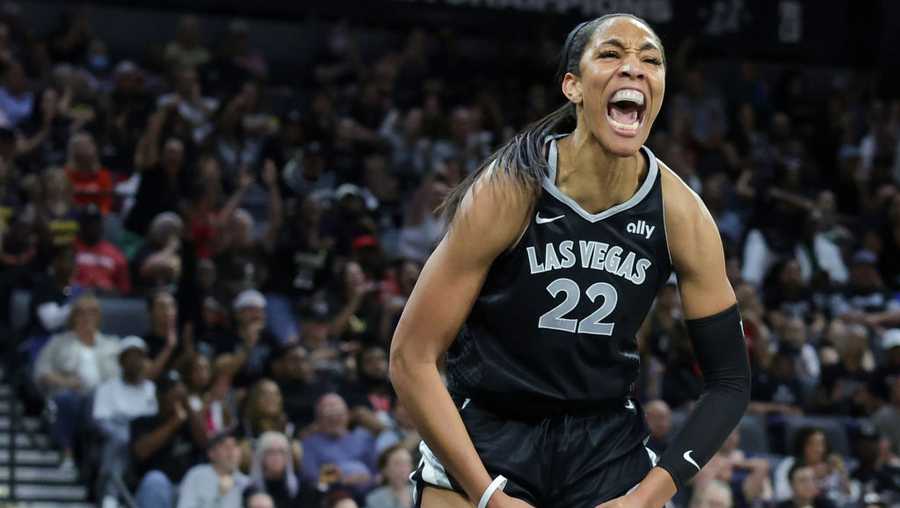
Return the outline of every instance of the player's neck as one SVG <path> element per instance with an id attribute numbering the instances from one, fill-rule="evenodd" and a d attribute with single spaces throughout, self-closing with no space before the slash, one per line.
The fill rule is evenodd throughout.
<path id="1" fill-rule="evenodd" d="M 598 212 L 624 202 L 631 198 L 637 190 L 645 173 L 644 160 L 640 152 L 628 157 L 620 157 L 610 153 L 586 130 L 576 129 L 572 134 L 559 141 L 559 156 L 556 185 L 566 194 L 579 203 L 583 208 L 592 213 Z"/>

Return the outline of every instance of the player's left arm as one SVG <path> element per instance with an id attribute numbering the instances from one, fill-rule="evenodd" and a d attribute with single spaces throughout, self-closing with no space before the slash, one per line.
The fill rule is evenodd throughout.
<path id="1" fill-rule="evenodd" d="M 750 371 L 748 355 L 735 295 L 727 276 L 722 243 L 714 220 L 700 198 L 664 165 L 660 164 L 664 195 L 667 239 L 695 355 L 704 376 L 703 391 L 687 420 L 660 458 L 659 462 L 632 494 L 634 503 L 625 501 L 621 506 L 661 507 L 679 489 L 683 488 L 717 451 L 740 420 L 749 404 L 750 388 Z"/>

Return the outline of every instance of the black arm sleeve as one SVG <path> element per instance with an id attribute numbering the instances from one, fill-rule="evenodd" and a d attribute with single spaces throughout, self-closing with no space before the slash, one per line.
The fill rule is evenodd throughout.
<path id="1" fill-rule="evenodd" d="M 658 464 L 670 474 L 679 490 L 703 467 L 718 450 L 743 416 L 750 399 L 750 365 L 741 320 L 737 304 L 715 315 L 686 322 L 692 341 L 694 352 L 704 376 L 704 389 L 697 403 L 681 429 L 663 454 Z"/>

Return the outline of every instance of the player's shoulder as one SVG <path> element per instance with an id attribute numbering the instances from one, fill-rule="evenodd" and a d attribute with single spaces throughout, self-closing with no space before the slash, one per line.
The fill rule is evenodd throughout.
<path id="1" fill-rule="evenodd" d="M 712 219 L 705 205 L 700 197 L 680 176 L 661 160 L 657 159 L 661 182 L 664 208 L 667 226 L 670 232 L 674 229 L 692 228 L 700 224 Z"/>

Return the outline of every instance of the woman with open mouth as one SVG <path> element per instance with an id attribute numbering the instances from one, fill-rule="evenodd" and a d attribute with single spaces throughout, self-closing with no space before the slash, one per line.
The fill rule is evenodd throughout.
<path id="1" fill-rule="evenodd" d="M 413 478 L 416 482 L 416 506 L 440 507 L 661 507 L 711 459 L 740 419 L 749 401 L 749 363 L 734 293 L 727 277 L 722 245 L 716 225 L 701 199 L 644 145 L 661 106 L 665 90 L 666 61 L 662 42 L 646 21 L 628 14 L 613 14 L 582 23 L 570 31 L 562 50 L 558 80 L 566 104 L 522 131 L 490 157 L 449 195 L 444 205 L 449 230 L 424 267 L 402 315 L 392 343 L 390 374 L 398 395 L 425 439 L 420 447 L 423 458 Z M 644 447 L 648 430 L 635 389 L 640 363 L 635 336 L 658 291 L 675 272 L 688 332 L 705 381 L 703 393 L 683 427 L 660 458 Z M 446 386 L 442 381 L 438 365 L 446 356 Z"/>

